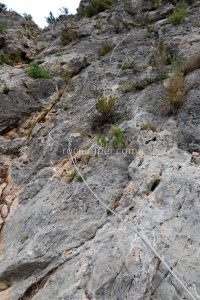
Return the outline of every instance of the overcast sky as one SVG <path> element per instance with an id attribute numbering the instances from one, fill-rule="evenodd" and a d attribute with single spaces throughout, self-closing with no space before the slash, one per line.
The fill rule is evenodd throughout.
<path id="1" fill-rule="evenodd" d="M 56 17 L 59 13 L 59 8 L 66 7 L 69 9 L 69 12 L 74 14 L 76 13 L 76 9 L 79 5 L 80 0 L 2 0 L 1 2 L 5 3 L 8 7 L 9 9 L 11 8 L 21 14 L 25 12 L 32 15 L 35 22 L 41 27 L 42 27 L 46 26 L 46 22 L 45 17 L 48 16 L 48 15 L 51 10 Z"/>

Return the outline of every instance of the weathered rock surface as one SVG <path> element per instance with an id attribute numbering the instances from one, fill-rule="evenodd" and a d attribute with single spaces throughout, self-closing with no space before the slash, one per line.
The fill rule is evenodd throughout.
<path id="1" fill-rule="evenodd" d="M 34 58 L 37 53 L 38 49 L 36 48 L 35 39 L 37 35 L 40 31 L 38 27 L 34 22 L 25 20 L 22 16 L 13 11 L 0 12 L 0 20 L 1 24 L 5 27 L 2 38 L 1 47 L 1 52 L 4 53 L 12 59 L 12 61 L 18 62 L 25 61 L 30 61 Z M 4 43 L 3 41 L 4 38 Z"/>
<path id="2" fill-rule="evenodd" d="M 135 229 L 148 238 L 151 244 L 169 264 L 186 284 L 196 299 L 200 298 L 200 254 L 199 250 L 200 224 L 199 220 L 200 180 L 200 111 L 199 86 L 200 64 L 190 67 L 183 77 L 186 93 L 183 104 L 175 115 L 164 116 L 159 113 L 159 106 L 165 99 L 165 89 L 174 67 L 169 55 L 188 63 L 200 51 L 199 18 L 200 1 L 189 6 L 184 22 L 176 26 L 169 23 L 167 17 L 174 5 L 163 1 L 158 8 L 152 7 L 152 3 L 127 1 L 116 4 L 109 9 L 91 18 L 78 19 L 72 16 L 61 18 L 51 27 L 37 34 L 35 46 L 39 51 L 34 61 L 40 61 L 40 65 L 52 73 L 52 80 L 29 79 L 26 74 L 27 65 L 2 66 L 0 70 L 1 88 L 6 84 L 11 88 L 7 96 L 1 92 L 0 101 L 0 235 L 0 300 L 38 300 L 51 299 L 80 300 L 84 299 L 113 300 L 151 300 L 190 299 L 188 295 L 139 236 L 135 234 Z M 105 150 L 98 145 L 99 132 L 91 130 L 91 121 L 96 111 L 95 106 L 97 100 L 101 94 L 105 96 L 113 95 L 117 100 L 117 108 L 121 114 L 117 124 L 124 134 L 127 146 L 120 152 L 112 147 Z M 100 199 L 120 216 L 121 222 L 100 204 L 76 172 L 69 154 L 69 142 L 72 138 L 71 148 L 77 164 L 87 183 Z M 78 30 L 78 38 L 65 47 L 60 42 L 60 34 L 66 26 Z M 99 58 L 98 50 L 106 42 L 113 45 L 113 50 Z M 106 127 L 99 133 L 111 138 L 110 128 Z M 163 64 L 161 47 L 165 48 L 168 59 Z M 133 62 L 130 68 L 121 67 L 125 63 Z M 130 222 L 132 230 L 126 225 Z"/>

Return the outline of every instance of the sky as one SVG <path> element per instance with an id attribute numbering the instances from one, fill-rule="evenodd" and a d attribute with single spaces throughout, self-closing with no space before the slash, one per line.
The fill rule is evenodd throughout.
<path id="1" fill-rule="evenodd" d="M 16 11 L 21 14 L 25 13 L 30 14 L 31 14 L 35 22 L 36 23 L 42 28 L 46 26 L 47 24 L 45 18 L 46 17 L 48 16 L 50 11 L 52 11 L 55 17 L 59 15 L 59 8 L 66 7 L 68 8 L 69 12 L 70 13 L 75 14 L 76 12 L 76 8 L 78 8 L 80 0 L 2 0 L 1 2 L 5 3 L 7 5 L 8 9 L 12 9 Z"/>

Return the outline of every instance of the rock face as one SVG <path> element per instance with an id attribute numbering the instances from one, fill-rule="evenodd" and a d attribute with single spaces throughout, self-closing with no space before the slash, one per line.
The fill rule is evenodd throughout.
<path id="1" fill-rule="evenodd" d="M 37 35 L 40 31 L 38 27 L 34 22 L 25 20 L 22 16 L 13 11 L 9 11 L 5 12 L 0 12 L 0 21 L 3 26 L 2 35 L 1 40 L 5 42 L 1 42 L 1 52 L 6 54 L 6 55 L 11 57 L 11 61 L 12 60 L 19 62 L 24 60 L 28 61 L 32 60 L 35 56 L 37 52 L 37 48 L 35 46 L 35 39 Z"/>
<path id="2" fill-rule="evenodd" d="M 120 1 L 105 11 L 90 18 L 62 17 L 52 26 L 41 32 L 34 24 L 35 32 L 34 39 L 27 41 L 26 33 L 22 30 L 24 19 L 13 12 L 1 14 L 0 19 L 13 28 L 5 34 L 6 47 L 2 39 L 2 47 L 11 51 L 27 51 L 25 61 L 14 61 L 10 64 L 3 63 L 0 68 L 1 87 L 0 100 L 0 277 L 0 300 L 45 300 L 81 300 L 85 299 L 112 300 L 152 300 L 192 299 L 135 231 L 146 237 L 151 245 L 169 265 L 185 284 L 197 300 L 200 296 L 200 263 L 199 250 L 200 224 L 199 220 L 200 180 L 200 101 L 199 96 L 200 54 L 200 1 L 188 5 L 186 17 L 180 24 L 172 25 L 167 18 L 174 8 L 173 3 L 163 2 L 158 5 L 149 1 Z M 109 122 L 100 128 L 93 126 L 97 119 L 96 103 L 102 95 L 107 99 L 111 96 L 115 98 L 116 125 L 120 130 L 116 138 Z M 170 86 L 170 79 L 181 72 L 181 84 L 184 88 L 184 96 L 179 106 L 173 106 L 171 113 L 163 114 L 161 109 L 169 104 L 169 99 L 180 99 L 179 80 L 171 88 L 174 97 L 166 96 Z M 28 58 L 51 73 L 51 79 L 32 79 L 27 76 Z M 62 30 L 70 27 L 79 34 L 64 47 L 61 41 Z M 11 41 L 17 39 L 17 29 L 22 37 L 15 50 Z M 71 158 L 70 149 L 83 178 L 78 174 Z M 30 48 L 23 47 L 25 39 Z M 119 217 L 112 215 L 109 209 L 113 210 Z M 106 209 L 98 199 L 105 203 Z M 123 141 L 119 140 L 119 136 L 123 136 Z M 120 141 L 123 146 L 118 147 Z"/>

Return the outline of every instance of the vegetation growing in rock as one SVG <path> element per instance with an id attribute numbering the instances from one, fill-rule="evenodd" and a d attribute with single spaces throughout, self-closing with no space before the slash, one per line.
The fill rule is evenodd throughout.
<path id="1" fill-rule="evenodd" d="M 71 183 L 73 181 L 77 174 L 76 171 L 71 171 L 71 172 L 67 174 L 67 183 Z"/>
<path id="2" fill-rule="evenodd" d="M 6 85 L 4 85 L 3 89 L 3 93 L 6 95 L 8 95 L 10 91 L 10 88 Z"/>
<path id="3" fill-rule="evenodd" d="M 160 6 L 161 2 L 161 0 L 150 0 L 154 8 L 156 8 Z"/>
<path id="4" fill-rule="evenodd" d="M 105 43 L 99 48 L 98 52 L 98 56 L 100 57 L 104 56 L 108 53 L 113 49 L 113 45 L 107 42 Z"/>
<path id="5" fill-rule="evenodd" d="M 146 123 L 141 126 L 141 130 L 150 130 L 154 132 L 158 131 L 157 130 L 157 128 L 155 124 L 151 123 Z"/>
<path id="6" fill-rule="evenodd" d="M 23 245 L 28 239 L 28 236 L 27 235 L 23 235 L 23 237 L 22 235 L 20 240 Z"/>
<path id="7" fill-rule="evenodd" d="M 129 69 L 133 69 L 135 66 L 135 62 L 132 60 L 130 60 L 126 62 L 121 65 L 121 69 L 124 70 Z"/>
<path id="8" fill-rule="evenodd" d="M 173 25 L 177 25 L 183 22 L 187 14 L 187 7 L 185 3 L 178 3 L 174 9 L 172 13 L 168 18 L 168 19 Z"/>
<path id="9" fill-rule="evenodd" d="M 184 74 L 179 70 L 175 70 L 174 74 L 173 75 L 169 80 L 169 83 L 166 89 L 166 97 L 164 101 L 159 105 L 159 109 L 162 114 L 166 115 L 175 114 L 182 105 L 184 101 L 185 92 L 184 81 Z"/>
<path id="10" fill-rule="evenodd" d="M 50 74 L 43 68 L 36 63 L 33 63 L 29 68 L 27 71 L 28 76 L 34 79 L 40 79 L 38 78 L 44 79 L 48 79 L 50 78 Z"/>
<path id="11" fill-rule="evenodd" d="M 78 174 L 77 176 L 76 174 L 76 181 L 81 183 L 82 181 L 83 183 L 83 179 L 82 176 Z"/>
<path id="12" fill-rule="evenodd" d="M 69 12 L 68 8 L 64 7 L 63 7 L 58 10 L 60 10 L 61 16 L 66 16 L 70 13 Z"/>
<path id="13" fill-rule="evenodd" d="M 103 148 L 106 148 L 109 142 L 109 138 L 107 137 L 102 135 L 102 136 L 99 137 L 97 141 L 99 145 Z"/>
<path id="14" fill-rule="evenodd" d="M 7 11 L 7 7 L 6 4 L 2 3 L 0 3 L 0 12 L 4 12 Z"/>
<path id="15" fill-rule="evenodd" d="M 116 111 L 116 100 L 114 97 L 110 96 L 108 97 L 103 97 L 99 98 L 98 103 L 97 101 L 96 108 L 97 112 L 93 117 L 92 124 L 92 128 L 95 129 L 99 129 L 104 127 L 105 125 L 114 123 L 117 120 L 118 116 L 117 112 Z"/>
<path id="16" fill-rule="evenodd" d="M 120 128 L 116 127 L 117 126 L 112 126 L 111 128 L 113 135 L 113 142 L 114 146 L 118 149 L 122 149 L 123 148 L 125 143 L 124 140 L 124 135 Z"/>
<path id="17" fill-rule="evenodd" d="M 77 38 L 78 34 L 79 33 L 75 30 L 70 28 L 67 28 L 63 29 L 63 30 L 61 34 L 61 41 L 63 46 L 66 46 L 67 45 Z"/>
<path id="18" fill-rule="evenodd" d="M 25 13 L 24 12 L 23 17 L 24 17 L 26 21 L 33 21 L 33 19 L 32 15 Z"/>
<path id="19" fill-rule="evenodd" d="M 65 104 L 64 106 L 63 104 L 63 109 L 64 111 L 68 111 L 70 109 L 69 105 Z"/>
<path id="20" fill-rule="evenodd" d="M 182 63 L 181 59 L 174 55 L 169 59 L 171 60 L 171 64 L 175 70 L 176 69 L 181 68 L 182 64 Z"/>
<path id="21" fill-rule="evenodd" d="M 130 31 L 130 30 L 132 26 L 132 24 L 129 24 L 131 23 L 125 21 L 118 18 L 117 17 L 114 23 L 114 29 L 116 34 L 126 31 Z"/>
<path id="22" fill-rule="evenodd" d="M 49 25 L 53 24 L 56 20 L 56 19 L 51 11 L 50 12 L 48 17 L 46 17 L 46 21 Z"/>
<path id="23" fill-rule="evenodd" d="M 102 115 L 106 116 L 106 118 L 110 117 L 113 114 L 115 106 L 116 99 L 114 97 L 110 96 L 109 97 L 105 98 L 107 97 L 101 97 L 98 101 L 96 105 L 96 108 L 99 114 L 100 113 Z"/>
<path id="24" fill-rule="evenodd" d="M 4 54 L 0 54 L 0 64 L 4 64 L 2 63 L 9 64 L 10 62 L 10 57 L 8 55 Z"/>
<path id="25" fill-rule="evenodd" d="M 0 23 L 0 34 L 3 34 L 4 33 L 6 28 L 5 24 Z"/>
<path id="26" fill-rule="evenodd" d="M 156 42 L 154 46 L 155 46 L 155 51 L 153 59 L 153 63 L 155 66 L 159 71 L 159 72 L 163 72 L 163 67 L 171 63 L 171 54 L 167 49 L 163 41 L 159 41 L 157 42 Z"/>
<path id="27" fill-rule="evenodd" d="M 99 13 L 104 11 L 110 7 L 113 4 L 119 1 L 117 0 L 90 0 L 88 5 L 84 8 L 82 13 L 81 14 L 82 16 L 91 17 Z"/>

